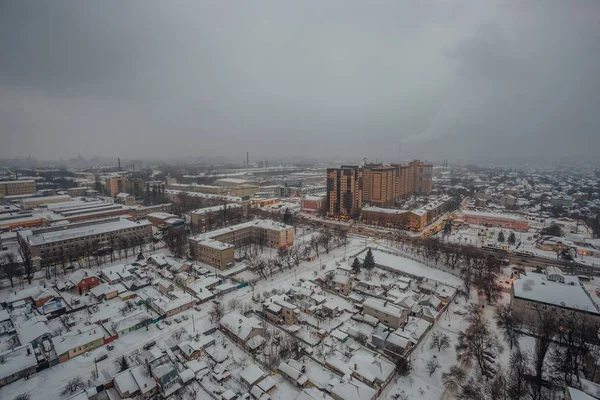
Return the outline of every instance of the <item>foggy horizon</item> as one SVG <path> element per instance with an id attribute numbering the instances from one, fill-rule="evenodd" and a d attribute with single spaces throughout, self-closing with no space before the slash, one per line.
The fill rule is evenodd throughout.
<path id="1" fill-rule="evenodd" d="M 41 160 L 102 157 L 150 160 L 204 157 L 243 161 L 248 150 L 253 161 L 302 159 L 321 160 L 378 160 L 386 162 L 415 159 L 458 162 L 531 161 L 595 161 L 600 147 L 600 28 L 600 4 L 592 2 L 531 1 L 451 2 L 439 0 L 414 3 L 406 1 L 252 2 L 131 2 L 121 3 L 56 1 L 45 3 L 25 1 L 4 3 L 0 10 L 0 121 L 0 159 L 31 156 Z"/>

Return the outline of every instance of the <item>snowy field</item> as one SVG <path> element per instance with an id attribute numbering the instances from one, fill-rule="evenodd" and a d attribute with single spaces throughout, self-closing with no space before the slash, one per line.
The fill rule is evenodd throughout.
<path id="1" fill-rule="evenodd" d="M 398 255 L 392 254 L 375 249 L 373 252 L 374 258 L 376 263 L 393 269 L 401 273 L 409 274 L 414 276 L 426 278 L 428 280 L 433 280 L 447 285 L 459 287 L 463 284 L 460 278 L 442 270 L 435 269 L 413 260 Z M 365 253 L 361 254 L 361 258 L 364 258 Z"/>

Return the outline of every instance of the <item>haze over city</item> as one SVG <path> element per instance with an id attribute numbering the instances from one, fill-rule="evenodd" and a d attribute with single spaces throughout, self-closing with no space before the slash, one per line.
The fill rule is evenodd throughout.
<path id="1" fill-rule="evenodd" d="M 600 2 L 579 0 L 440 0 L 210 1 L 204 0 L 50 1 L 6 0 L 0 3 L 0 400 L 599 400 L 600 392 Z"/>
<path id="2" fill-rule="evenodd" d="M 318 159 L 449 159 L 459 162 L 592 161 L 600 148 L 598 105 L 600 101 L 600 5 L 589 1 L 419 1 L 344 1 L 316 2 L 213 2 L 183 1 L 175 3 L 154 1 L 102 2 L 4 2 L 0 14 L 0 122 L 0 158 L 33 156 L 52 160 L 97 156 L 159 159 L 216 155 L 241 160 L 247 151 L 260 160 L 299 157 Z"/>

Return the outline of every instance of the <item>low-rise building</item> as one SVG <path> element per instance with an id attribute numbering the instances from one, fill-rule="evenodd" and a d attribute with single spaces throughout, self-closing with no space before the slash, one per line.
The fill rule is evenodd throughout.
<path id="1" fill-rule="evenodd" d="M 294 242 L 294 230 L 292 226 L 269 220 L 255 220 L 209 232 L 194 236 L 189 238 L 190 254 L 196 259 L 208 265 L 221 269 L 225 269 L 234 265 L 234 247 L 246 245 L 252 242 L 259 243 L 267 247 L 277 249 L 292 246 Z"/>
<path id="2" fill-rule="evenodd" d="M 34 180 L 19 180 L 15 181 L 0 181 L 0 197 L 5 196 L 18 196 L 23 195 L 32 194 L 36 192 L 36 184 Z"/>
<path id="3" fill-rule="evenodd" d="M 4 386 L 10 383 L 35 373 L 38 365 L 37 360 L 32 345 L 28 343 L 22 346 L 17 347 L 0 353 L 0 360 L 3 360 L 0 364 L 0 387 Z"/>
<path id="4" fill-rule="evenodd" d="M 86 269 L 79 269 L 67 277 L 67 281 L 72 284 L 74 289 L 77 293 L 82 294 L 95 287 L 99 285 L 100 283 L 98 276 L 94 274 L 90 271 Z"/>
<path id="5" fill-rule="evenodd" d="M 220 227 L 241 222 L 243 219 L 244 214 L 243 205 L 233 203 L 229 204 L 202 208 L 190 212 L 192 229 L 198 230 L 210 230 L 216 227 Z"/>
<path id="6" fill-rule="evenodd" d="M 18 232 L 18 239 L 26 243 L 30 249 L 33 257 L 40 257 L 43 262 L 60 262 L 67 255 L 72 258 L 88 254 L 92 251 L 115 249 L 124 242 L 131 243 L 131 241 L 148 243 L 152 236 L 152 225 L 148 220 L 134 221 L 114 217 L 110 218 L 66 225 L 32 229 Z"/>
<path id="7" fill-rule="evenodd" d="M 263 311 L 268 320 L 276 324 L 281 324 L 294 325 L 297 321 L 296 313 L 298 309 L 295 305 L 288 302 L 285 296 L 276 295 L 266 299 L 263 303 Z"/>
<path id="8" fill-rule="evenodd" d="M 53 196 L 33 197 L 29 198 L 21 199 L 21 205 L 22 209 L 27 210 L 35 208 L 45 204 L 64 202 L 72 200 L 71 196 L 65 195 L 55 195 Z"/>
<path id="9" fill-rule="evenodd" d="M 61 363 L 99 347 L 104 344 L 104 330 L 98 325 L 93 324 L 64 333 L 51 339 L 58 358 Z"/>
<path id="10" fill-rule="evenodd" d="M 515 215 L 495 213 L 474 211 L 468 210 L 463 210 L 462 215 L 465 222 L 471 224 L 506 228 L 525 232 L 529 229 L 528 221 L 521 217 Z"/>
<path id="11" fill-rule="evenodd" d="M 246 317 L 236 312 L 230 312 L 222 317 L 219 323 L 220 328 L 233 340 L 238 343 L 245 345 L 250 340 L 256 337 L 263 335 L 265 329 L 261 321 L 254 317 Z"/>
<path id="12" fill-rule="evenodd" d="M 562 275 L 554 269 L 550 269 L 544 274 L 531 272 L 524 274 L 514 281 L 511 290 L 511 300 L 510 305 L 514 314 L 520 318 L 523 323 L 531 325 L 537 325 L 544 314 L 548 313 L 560 319 L 577 315 L 587 319 L 589 324 L 594 324 L 597 328 L 600 327 L 600 311 L 588 292 L 580 283 L 577 277 Z"/>
<path id="13" fill-rule="evenodd" d="M 391 302 L 374 298 L 367 298 L 363 303 L 363 314 L 370 315 L 376 318 L 382 323 L 394 328 L 398 328 L 407 321 L 408 314 L 406 310 L 396 305 Z"/>

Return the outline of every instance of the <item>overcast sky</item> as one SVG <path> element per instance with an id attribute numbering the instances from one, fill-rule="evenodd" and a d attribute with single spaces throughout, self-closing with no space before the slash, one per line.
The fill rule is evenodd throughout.
<path id="1" fill-rule="evenodd" d="M 252 157 L 276 159 L 294 156 L 382 159 L 386 161 L 414 158 L 460 161 L 554 157 L 598 159 L 600 148 L 600 2 L 596 0 L 485 0 L 428 0 L 208 1 L 35 1 L 16 0 L 0 2 L 0 157 L 34 156 L 44 160 L 96 155 L 130 157 L 225 156 L 242 160 L 248 150 Z"/>

